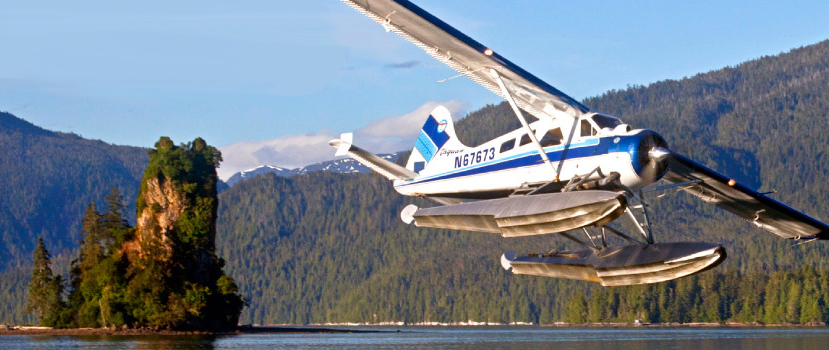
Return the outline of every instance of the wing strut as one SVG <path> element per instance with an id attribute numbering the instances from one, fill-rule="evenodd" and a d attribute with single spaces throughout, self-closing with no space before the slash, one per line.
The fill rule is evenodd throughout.
<path id="1" fill-rule="evenodd" d="M 527 131 L 532 142 L 536 147 L 542 159 L 552 170 L 554 175 L 554 179 L 558 182 L 558 173 L 556 167 L 552 165 L 543 148 L 537 139 L 534 132 L 528 124 L 509 91 L 506 87 L 498 72 L 494 69 L 490 67 L 490 73 L 497 82 L 504 95 L 505 99 L 507 100 L 516 116 L 522 125 Z"/>

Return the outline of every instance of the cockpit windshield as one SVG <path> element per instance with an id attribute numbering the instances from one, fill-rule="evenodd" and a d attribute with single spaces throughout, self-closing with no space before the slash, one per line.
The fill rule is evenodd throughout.
<path id="1" fill-rule="evenodd" d="M 618 126 L 622 124 L 620 120 L 616 118 L 603 115 L 597 114 L 591 117 L 597 125 L 602 129 L 607 128 L 614 129 Z"/>

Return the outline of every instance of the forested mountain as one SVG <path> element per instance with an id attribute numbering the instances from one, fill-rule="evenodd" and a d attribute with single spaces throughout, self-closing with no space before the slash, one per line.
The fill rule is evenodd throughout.
<path id="1" fill-rule="evenodd" d="M 600 321 L 725 321 L 802 322 L 825 321 L 829 317 L 828 246 L 822 241 L 796 246 L 682 192 L 652 200 L 652 217 L 659 241 L 706 241 L 724 244 L 730 256 L 722 266 L 694 277 L 650 286 L 607 288 L 584 282 L 512 275 L 501 268 L 497 258 L 506 250 L 541 252 L 564 248 L 564 240 L 553 237 L 504 239 L 490 234 L 416 228 L 402 224 L 397 215 L 407 203 L 427 204 L 395 194 L 390 183 L 376 175 L 312 174 L 290 178 L 265 176 L 240 183 L 221 195 L 218 245 L 233 276 L 238 276 L 241 289 L 253 302 L 243 313 L 242 322 L 282 323 L 366 321 L 488 321 L 507 322 Z M 829 184 L 820 180 L 829 174 L 829 137 L 825 131 L 829 123 L 829 41 L 812 46 L 676 81 L 664 81 L 645 87 L 635 86 L 585 100 L 587 106 L 619 117 L 633 126 L 658 130 L 674 149 L 761 191 L 778 190 L 774 197 L 826 222 Z M 519 126 L 507 105 L 481 108 L 456 124 L 457 135 L 465 144 L 476 145 Z"/>
<path id="2" fill-rule="evenodd" d="M 124 194 L 130 204 L 134 203 L 138 184 L 148 160 L 146 148 L 111 145 L 98 140 L 88 140 L 74 134 L 48 131 L 7 113 L 0 112 L 0 190 L 0 235 L 0 270 L 30 262 L 32 250 L 37 242 L 38 236 L 42 236 L 56 256 L 67 248 L 76 248 L 80 227 L 80 221 L 87 204 L 93 200 L 101 203 L 113 187 Z"/>
<path id="3" fill-rule="evenodd" d="M 651 286 L 607 288 L 584 282 L 514 275 L 501 269 L 498 259 L 503 251 L 540 252 L 566 248 L 564 239 L 553 237 L 503 239 L 497 235 L 418 228 L 404 225 L 397 216 L 406 204 L 432 205 L 396 194 L 388 181 L 375 174 L 336 174 L 320 172 L 286 178 L 268 174 L 240 182 L 220 194 L 216 249 L 251 305 L 243 311 L 241 323 L 285 323 L 365 321 L 511 321 L 538 322 L 602 320 L 715 321 L 810 322 L 829 318 L 829 245 L 822 241 L 796 246 L 682 192 L 651 201 L 657 241 L 705 241 L 723 244 L 730 255 L 723 265 L 694 277 Z M 634 127 L 654 129 L 665 137 L 671 148 L 762 191 L 778 190 L 774 197 L 818 219 L 828 222 L 829 137 L 825 131 L 829 125 L 829 41 L 691 77 L 613 91 L 584 101 L 590 108 L 618 116 Z M 0 156 L 0 185 L 18 192 L 0 196 L 0 227 L 8 266 L 31 266 L 30 254 L 38 235 L 44 235 L 47 247 L 56 256 L 75 247 L 83 209 L 91 199 L 101 200 L 114 185 L 132 203 L 147 157 L 144 149 L 114 146 L 42 130 L 4 113 L 0 120 Z M 519 126 L 507 105 L 503 104 L 478 110 L 455 124 L 458 136 L 466 145 L 476 145 Z M 0 322 L 19 322 L 27 271 L 8 267 L 0 278 Z"/>
<path id="4" fill-rule="evenodd" d="M 123 195 L 131 208 L 138 190 L 138 184 L 148 160 L 146 149 L 135 147 L 110 145 L 101 141 L 84 139 L 75 134 L 48 131 L 7 113 L 0 112 L 0 238 L 0 323 L 23 320 L 20 314 L 24 300 L 24 292 L 31 267 L 32 251 L 39 237 L 43 237 L 60 269 L 65 272 L 73 250 L 77 250 L 83 214 L 88 203 L 93 200 L 101 204 L 114 186 Z M 134 221 L 134 209 L 126 211 Z"/>

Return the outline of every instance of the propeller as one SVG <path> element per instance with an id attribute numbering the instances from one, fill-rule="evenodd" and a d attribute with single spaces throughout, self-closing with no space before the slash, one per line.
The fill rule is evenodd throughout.
<path id="1" fill-rule="evenodd" d="M 658 134 L 650 134 L 643 137 L 639 144 L 638 155 L 638 161 L 642 168 L 641 174 L 641 178 L 649 182 L 654 182 L 661 178 L 667 169 L 670 156 L 670 152 L 665 141 Z"/>

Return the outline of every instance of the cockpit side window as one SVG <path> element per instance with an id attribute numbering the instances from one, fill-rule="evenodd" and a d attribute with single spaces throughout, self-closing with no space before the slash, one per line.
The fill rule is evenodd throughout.
<path id="1" fill-rule="evenodd" d="M 531 142 L 530 136 L 528 134 L 524 134 L 520 140 L 519 145 L 520 146 L 526 145 L 527 144 Z M 531 132 L 535 133 L 535 129 Z"/>
<path id="2" fill-rule="evenodd" d="M 580 125 L 581 131 L 580 135 L 583 137 L 587 137 L 596 135 L 598 133 L 597 132 L 588 121 L 583 119 Z"/>
<path id="3" fill-rule="evenodd" d="M 597 125 L 602 129 L 607 128 L 614 129 L 618 126 L 622 124 L 620 120 L 615 118 L 603 115 L 597 114 L 592 117 L 592 118 Z"/>
<path id="4" fill-rule="evenodd" d="M 541 146 L 544 147 L 552 146 L 561 144 L 563 139 L 563 135 L 560 128 L 555 128 L 547 131 L 547 132 L 540 141 Z"/>
<path id="5" fill-rule="evenodd" d="M 503 153 L 513 149 L 515 145 L 515 139 L 511 139 L 501 144 L 503 145 L 500 146 L 500 153 Z"/>

